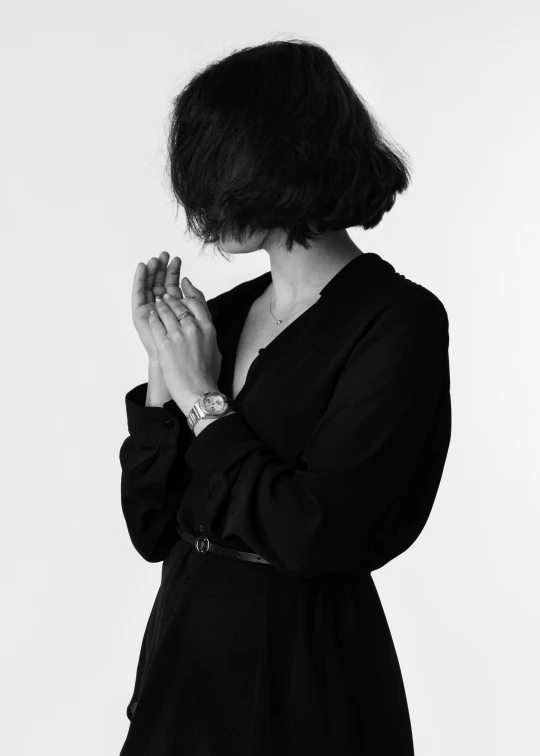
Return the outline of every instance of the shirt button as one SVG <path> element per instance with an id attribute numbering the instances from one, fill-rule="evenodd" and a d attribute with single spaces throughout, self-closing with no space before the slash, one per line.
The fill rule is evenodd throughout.
<path id="1" fill-rule="evenodd" d="M 202 525 L 203 524 L 199 525 L 199 530 L 202 532 L 204 530 L 204 526 Z"/>
<path id="2" fill-rule="evenodd" d="M 186 577 L 184 581 L 185 584 L 188 584 L 190 582 L 191 576 L 189 575 L 187 576 Z"/>
<path id="3" fill-rule="evenodd" d="M 170 428 L 174 427 L 174 423 L 172 420 L 168 419 L 164 421 L 163 420 L 162 425 L 168 428 Z"/>

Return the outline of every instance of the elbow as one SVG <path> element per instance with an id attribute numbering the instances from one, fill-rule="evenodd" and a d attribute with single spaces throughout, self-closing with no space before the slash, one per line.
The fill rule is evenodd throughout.
<path id="1" fill-rule="evenodd" d="M 154 551 L 137 548 L 138 553 L 142 556 L 144 560 L 150 563 L 156 563 L 163 562 L 166 557 L 168 552 Z"/>
<path id="2" fill-rule="evenodd" d="M 125 516 L 126 523 L 131 542 L 136 550 L 147 562 L 154 563 L 163 561 L 180 537 L 176 528 L 176 512 L 168 512 L 166 517 L 156 516 L 155 512 L 147 513 L 141 517 L 133 517 Z"/>
<path id="3" fill-rule="evenodd" d="M 150 563 L 155 563 L 162 562 L 167 556 L 175 541 L 172 542 L 168 540 L 155 541 L 151 539 L 137 538 L 130 533 L 130 539 L 135 549 L 144 560 Z"/>

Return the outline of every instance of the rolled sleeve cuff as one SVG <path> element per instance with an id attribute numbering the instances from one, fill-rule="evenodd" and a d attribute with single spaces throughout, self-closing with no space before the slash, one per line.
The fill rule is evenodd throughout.
<path id="1" fill-rule="evenodd" d="M 194 438 L 186 453 L 184 458 L 189 467 L 195 472 L 205 477 L 210 476 L 215 466 L 221 458 L 225 454 L 234 447 L 245 442 L 261 441 L 248 426 L 239 414 L 235 412 L 224 416 L 211 423 Z"/>
<path id="2" fill-rule="evenodd" d="M 187 425 L 185 416 L 174 400 L 170 400 L 161 407 L 145 406 L 148 383 L 146 382 L 130 390 L 125 397 L 128 429 L 130 435 L 145 438 L 156 441 L 162 441 L 170 443 L 177 443 L 182 439 L 188 444 L 193 436 Z"/>

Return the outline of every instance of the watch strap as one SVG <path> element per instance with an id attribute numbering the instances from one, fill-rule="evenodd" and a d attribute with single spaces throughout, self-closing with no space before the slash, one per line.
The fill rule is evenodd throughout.
<path id="1" fill-rule="evenodd" d="M 200 419 L 216 417 L 221 417 L 232 409 L 232 400 L 224 394 L 220 392 L 211 391 L 209 392 L 205 392 L 199 397 L 186 417 L 186 421 L 191 431 L 193 431 L 194 426 Z M 227 405 L 223 412 L 215 414 L 205 411 L 202 406 L 202 400 L 206 393 L 219 394 L 225 399 Z"/>

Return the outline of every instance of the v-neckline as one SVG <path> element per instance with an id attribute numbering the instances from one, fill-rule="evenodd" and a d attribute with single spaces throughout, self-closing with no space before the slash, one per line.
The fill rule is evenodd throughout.
<path id="1" fill-rule="evenodd" d="M 249 389 L 255 366 L 259 366 L 262 358 L 266 359 L 273 354 L 278 346 L 286 341 L 286 337 L 290 340 L 298 329 L 298 323 L 306 323 L 315 318 L 322 310 L 323 305 L 331 300 L 331 294 L 339 292 L 341 281 L 350 280 L 350 276 L 356 268 L 360 260 L 370 259 L 375 262 L 379 261 L 389 266 L 377 253 L 367 252 L 355 257 L 339 270 L 323 287 L 319 293 L 319 299 L 298 316 L 294 321 L 274 337 L 265 347 L 261 348 L 250 364 L 242 387 L 236 397 L 232 399 L 232 394 L 236 359 L 242 333 L 252 306 L 256 300 L 272 283 L 271 271 L 266 272 L 250 281 L 247 287 L 227 339 L 229 349 L 225 374 L 221 374 L 222 391 L 231 398 L 233 404 L 238 404 Z"/>
<path id="2" fill-rule="evenodd" d="M 264 352 L 281 334 L 277 335 L 266 347 L 260 349 L 248 368 L 243 385 L 235 398 L 232 397 L 236 359 L 242 333 L 252 306 L 256 300 L 268 287 L 272 283 L 271 270 L 250 281 L 254 286 L 249 287 L 236 314 L 229 336 L 231 348 L 227 356 L 227 369 L 225 377 L 226 382 L 224 393 L 231 398 L 233 404 L 238 403 L 245 391 L 254 366 Z"/>

